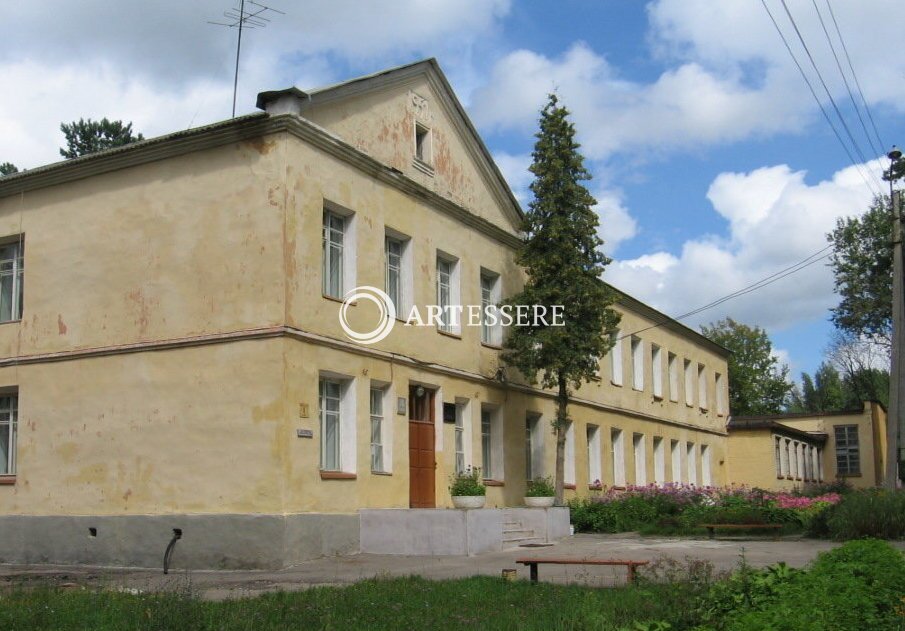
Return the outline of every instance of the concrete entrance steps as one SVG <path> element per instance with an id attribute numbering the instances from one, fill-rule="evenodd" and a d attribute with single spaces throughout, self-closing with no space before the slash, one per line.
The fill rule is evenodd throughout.
<path id="1" fill-rule="evenodd" d="M 529 528 L 525 528 L 521 521 L 514 521 L 510 520 L 503 523 L 502 538 L 502 545 L 503 549 L 509 549 L 531 543 L 542 543 L 544 539 L 536 535 L 534 529 Z"/>

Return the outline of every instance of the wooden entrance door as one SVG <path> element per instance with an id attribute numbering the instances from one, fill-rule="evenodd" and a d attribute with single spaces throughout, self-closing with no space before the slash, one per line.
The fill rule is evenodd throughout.
<path id="1" fill-rule="evenodd" d="M 426 388 L 421 387 L 421 397 L 417 396 L 419 387 L 410 385 L 409 392 L 409 451 L 410 473 L 410 508 L 435 508 L 435 471 L 436 467 L 435 452 L 435 392 Z"/>

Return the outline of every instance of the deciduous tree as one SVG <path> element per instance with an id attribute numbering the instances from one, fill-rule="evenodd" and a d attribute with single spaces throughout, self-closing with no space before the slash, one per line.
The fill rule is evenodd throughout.
<path id="1" fill-rule="evenodd" d="M 18 172 L 19 170 L 15 165 L 9 162 L 0 163 L 0 176 L 10 175 Z"/>
<path id="2" fill-rule="evenodd" d="M 66 148 L 61 148 L 60 153 L 63 157 L 69 159 L 74 158 L 106 149 L 125 145 L 145 139 L 141 133 L 133 134 L 131 122 L 124 124 L 121 120 L 111 121 L 105 117 L 99 121 L 94 121 L 90 119 L 81 119 L 68 124 L 62 122 L 60 128 L 64 135 L 66 142 Z"/>

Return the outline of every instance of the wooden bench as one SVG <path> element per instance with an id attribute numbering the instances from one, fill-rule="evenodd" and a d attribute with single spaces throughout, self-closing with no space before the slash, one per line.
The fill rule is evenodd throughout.
<path id="1" fill-rule="evenodd" d="M 627 584 L 634 583 L 636 572 L 638 566 L 648 565 L 649 561 L 621 560 L 572 559 L 558 558 L 523 558 L 516 560 L 516 563 L 529 566 L 531 582 L 538 583 L 538 564 L 545 564 L 570 565 L 594 565 L 625 566 L 627 569 Z"/>
<path id="2" fill-rule="evenodd" d="M 776 537 L 776 531 L 782 529 L 782 524 L 701 524 L 701 526 L 707 528 L 709 539 L 714 539 L 715 535 L 715 529 L 765 529 L 774 531 L 774 540 Z"/>

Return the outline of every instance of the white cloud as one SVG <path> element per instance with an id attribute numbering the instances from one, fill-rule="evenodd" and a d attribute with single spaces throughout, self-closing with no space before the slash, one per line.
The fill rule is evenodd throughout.
<path id="1" fill-rule="evenodd" d="M 680 315 L 745 287 L 798 262 L 828 245 L 824 235 L 832 230 L 838 217 L 862 214 L 873 197 L 853 166 L 835 173 L 831 179 L 811 185 L 805 182 L 805 173 L 781 165 L 759 169 L 746 173 L 722 173 L 713 180 L 707 195 L 715 210 L 728 221 L 729 228 L 727 237 L 705 236 L 684 242 L 679 255 L 663 252 L 651 252 L 635 259 L 618 261 L 609 267 L 606 276 L 608 281 L 671 315 Z M 828 308 L 835 304 L 832 274 L 824 259 L 764 288 L 722 304 L 685 321 L 692 326 L 727 316 L 772 330 L 786 327 L 798 322 L 824 318 Z M 874 163 L 869 167 L 877 171 L 881 165 Z"/>
<path id="2" fill-rule="evenodd" d="M 532 197 L 529 188 L 533 176 L 529 169 L 532 159 L 530 154 L 513 155 L 506 152 L 498 152 L 493 155 L 494 160 L 520 204 L 525 207 Z"/>
<path id="3" fill-rule="evenodd" d="M 637 223 L 622 202 L 621 196 L 618 192 L 611 190 L 603 190 L 597 192 L 595 196 L 598 202 L 595 209 L 600 219 L 600 224 L 598 232 L 600 236 L 605 242 L 603 250 L 608 256 L 613 256 L 621 243 L 635 237 L 638 232 Z"/>

